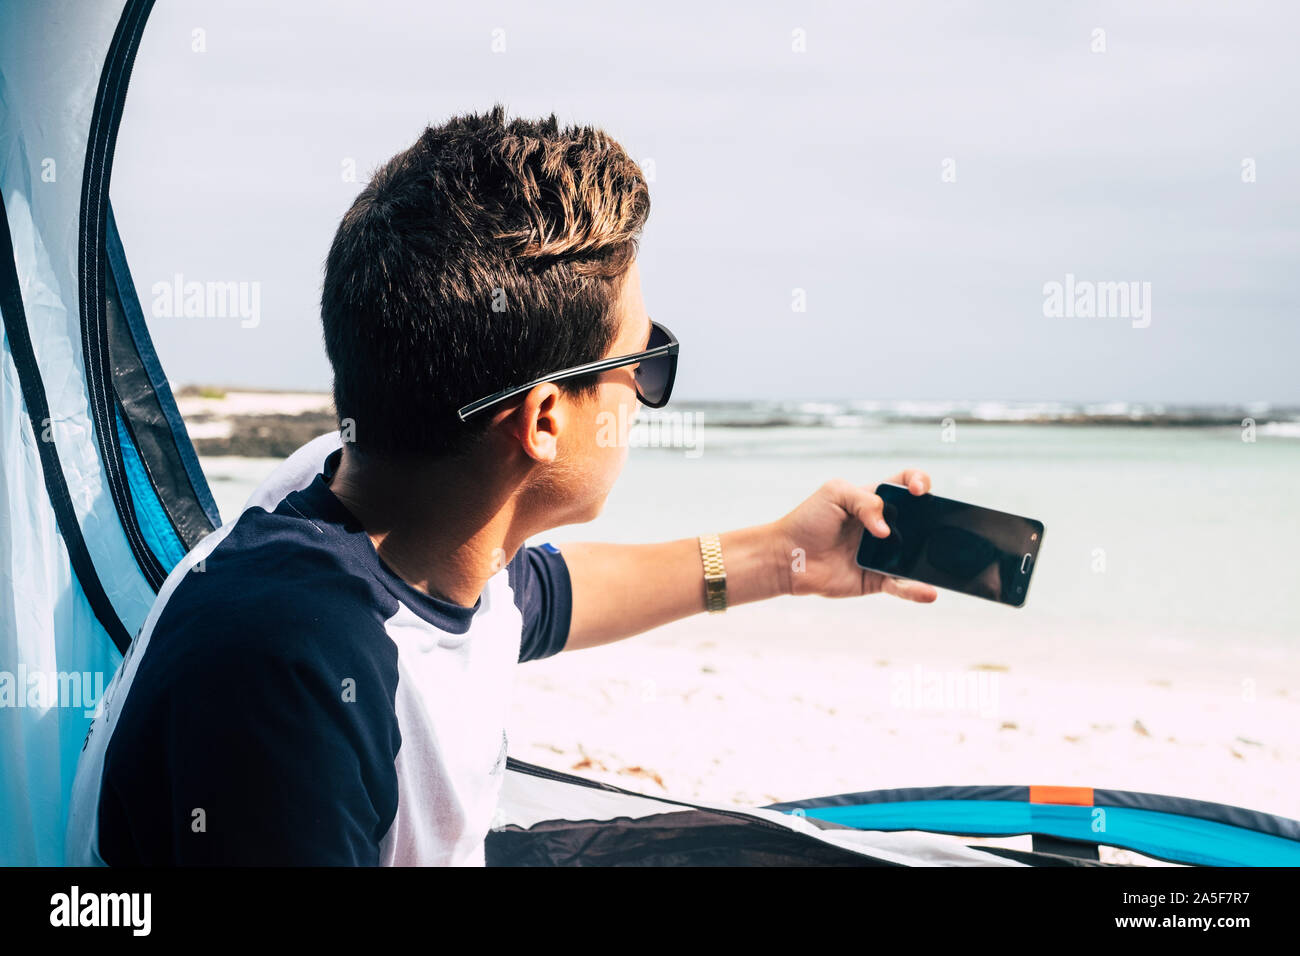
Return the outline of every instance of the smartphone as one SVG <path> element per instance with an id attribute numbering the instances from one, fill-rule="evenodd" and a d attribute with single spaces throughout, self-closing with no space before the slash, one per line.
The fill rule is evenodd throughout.
<path id="1" fill-rule="evenodd" d="M 903 486 L 883 482 L 875 491 L 884 500 L 884 519 L 892 531 L 888 538 L 877 538 L 864 529 L 857 556 L 858 566 L 892 576 L 916 580 L 939 587 L 1017 607 L 1025 603 L 1044 534 L 1043 522 L 929 494 L 914 496 Z"/>

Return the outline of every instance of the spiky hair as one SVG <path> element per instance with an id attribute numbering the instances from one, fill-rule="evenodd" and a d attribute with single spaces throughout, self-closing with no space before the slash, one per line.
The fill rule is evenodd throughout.
<path id="1" fill-rule="evenodd" d="M 352 419 L 358 448 L 385 457 L 438 456 L 465 449 L 479 429 L 456 418 L 456 408 L 484 395 L 604 355 L 619 332 L 614 307 L 650 208 L 649 190 L 638 166 L 606 132 L 587 126 L 561 126 L 554 115 L 542 120 L 508 119 L 500 103 L 486 113 L 461 115 L 425 130 L 415 144 L 380 167 L 342 219 L 326 262 L 322 309 L 325 343 L 334 371 L 334 397 L 340 419 Z M 578 392 L 593 387 L 591 381 L 571 381 L 565 385 Z"/>

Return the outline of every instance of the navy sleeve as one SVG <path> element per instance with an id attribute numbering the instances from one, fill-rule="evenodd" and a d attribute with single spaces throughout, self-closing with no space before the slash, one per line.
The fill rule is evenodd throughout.
<path id="1" fill-rule="evenodd" d="M 145 656 L 156 667 L 128 698 L 107 754 L 100 808 L 100 851 L 105 862 L 160 865 L 377 865 L 380 843 L 396 814 L 397 792 L 394 758 L 401 741 L 391 697 L 396 683 L 396 659 L 364 651 L 367 621 L 318 607 L 296 614 L 272 611 L 257 625 L 246 619 L 220 623 L 248 628 L 238 641 L 213 642 L 218 651 L 178 655 L 165 675 L 156 669 L 168 656 Z M 156 692 L 141 694 L 151 681 Z"/>
<path id="2" fill-rule="evenodd" d="M 572 605 L 571 581 L 564 558 L 555 546 L 548 543 L 540 546 L 521 548 L 512 562 L 509 575 L 515 603 L 524 618 L 519 662 L 537 660 L 555 655 L 563 650 L 567 641 L 571 619 Z"/>

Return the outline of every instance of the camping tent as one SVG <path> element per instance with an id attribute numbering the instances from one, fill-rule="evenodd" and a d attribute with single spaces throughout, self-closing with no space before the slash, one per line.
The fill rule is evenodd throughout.
<path id="1" fill-rule="evenodd" d="M 97 689 L 111 676 L 171 567 L 221 521 L 153 347 L 108 201 L 113 152 L 133 61 L 152 7 L 152 0 L 15 0 L 0 8 L 0 304 L 4 331 L 0 394 L 0 563 L 0 864 L 61 864 L 66 803 Z M 1145 794 L 1015 787 L 885 791 L 830 797 L 767 808 L 736 809 L 647 796 L 510 760 L 497 823 L 488 840 L 489 863 L 563 865 L 722 863 L 1031 865 L 1089 863 L 1102 842 L 1179 863 L 1300 863 L 1300 823 L 1240 809 Z M 968 846 L 960 836 L 1035 834 L 1034 850 Z"/>
<path id="2" fill-rule="evenodd" d="M 895 789 L 823 797 L 756 808 L 721 807 L 652 797 L 510 759 L 498 817 L 486 843 L 488 865 L 724 865 L 1100 866 L 1099 846 L 1118 847 L 1169 863 L 1224 866 L 1300 866 L 1300 822 L 1240 808 L 1161 795 L 1074 787 L 977 786 Z M 1033 835 L 1029 846 L 969 845 L 962 839 L 1020 836 Z"/>

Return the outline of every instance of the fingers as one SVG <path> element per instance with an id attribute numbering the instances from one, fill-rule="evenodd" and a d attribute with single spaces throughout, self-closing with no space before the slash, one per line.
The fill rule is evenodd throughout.
<path id="1" fill-rule="evenodd" d="M 854 517 L 876 538 L 887 538 L 891 532 L 883 516 L 884 502 L 871 488 L 855 486 L 842 479 L 830 483 L 830 487 L 837 501 L 843 509 Z"/>
<path id="2" fill-rule="evenodd" d="M 908 469 L 887 480 L 891 483 L 906 486 L 913 495 L 922 495 L 928 493 L 931 487 L 931 479 L 927 473 L 919 469 Z"/>
<path id="3" fill-rule="evenodd" d="M 884 518 L 884 501 L 875 491 L 874 486 L 855 486 L 842 479 L 836 479 L 827 483 L 826 488 L 837 503 L 856 518 L 876 538 L 887 538 L 892 532 Z M 907 487 L 910 493 L 917 496 L 929 493 L 931 482 L 929 475 L 920 469 L 908 469 L 889 479 L 889 482 Z"/>
<path id="4" fill-rule="evenodd" d="M 883 576 L 881 591 L 900 598 L 918 603 L 933 603 L 939 595 L 937 589 L 925 583 L 886 576 Z"/>

